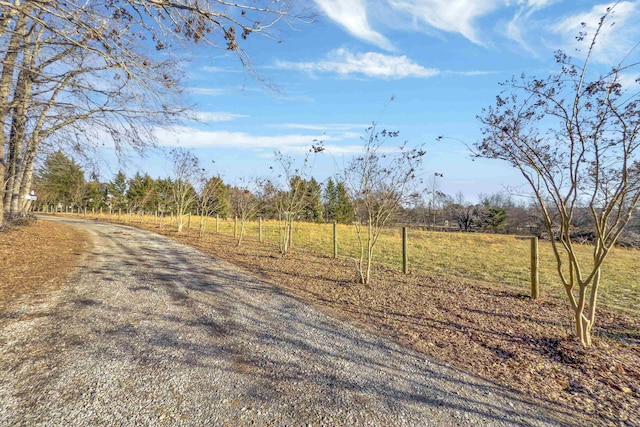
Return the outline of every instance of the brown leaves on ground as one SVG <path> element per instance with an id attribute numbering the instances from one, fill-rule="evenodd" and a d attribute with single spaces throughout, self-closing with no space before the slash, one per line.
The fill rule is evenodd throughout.
<path id="1" fill-rule="evenodd" d="M 491 283 L 483 283 L 452 277 L 438 277 L 423 275 L 404 275 L 394 271 L 376 269 L 373 283 L 367 286 L 356 282 L 355 261 L 317 256 L 292 250 L 285 258 L 280 257 L 276 247 L 247 240 L 240 248 L 230 236 L 214 235 L 214 241 L 198 239 L 195 235 L 151 228 L 194 246 L 219 258 L 229 261 L 265 280 L 288 290 L 291 294 L 342 317 L 391 337 L 435 359 L 464 369 L 502 385 L 522 392 L 546 406 L 571 413 L 586 414 L 588 424 L 640 426 L 640 320 L 627 314 L 600 308 L 594 336 L 595 347 L 584 350 L 573 335 L 571 311 L 566 301 L 555 297 L 533 301 L 526 294 L 527 290 Z"/>
<path id="2" fill-rule="evenodd" d="M 0 232 L 0 311 L 10 303 L 20 297 L 33 298 L 45 297 L 52 291 L 59 289 L 78 263 L 81 255 L 85 253 L 89 246 L 87 234 L 78 229 L 57 223 L 41 221 L 35 221 L 28 225 L 17 226 Z"/>

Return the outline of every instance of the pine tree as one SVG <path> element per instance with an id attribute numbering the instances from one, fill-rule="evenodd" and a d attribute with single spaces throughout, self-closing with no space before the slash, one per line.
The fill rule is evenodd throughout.
<path id="1" fill-rule="evenodd" d="M 126 211 L 127 205 L 126 194 L 128 187 L 127 179 L 125 173 L 120 170 L 115 176 L 113 181 L 108 184 L 108 190 L 111 197 L 108 197 L 108 201 L 112 209 L 116 211 L 119 209 L 125 209 Z"/>
<path id="2" fill-rule="evenodd" d="M 68 157 L 61 151 L 56 151 L 47 157 L 42 168 L 37 175 L 37 191 L 41 196 L 42 199 L 50 203 L 61 203 L 66 206 L 76 206 L 81 203 L 84 190 L 84 173 L 81 167 L 72 159 Z"/>
<path id="3" fill-rule="evenodd" d="M 327 221 L 330 222 L 336 220 L 336 196 L 337 196 L 335 183 L 332 178 L 329 178 L 326 184 L 324 192 L 324 202 L 325 216 Z"/>
<path id="4" fill-rule="evenodd" d="M 334 217 L 335 215 L 335 220 L 341 223 L 349 223 L 353 222 L 355 216 L 354 211 L 353 205 L 350 199 L 347 189 L 343 183 L 339 182 L 336 186 L 335 197 L 335 210 Z"/>

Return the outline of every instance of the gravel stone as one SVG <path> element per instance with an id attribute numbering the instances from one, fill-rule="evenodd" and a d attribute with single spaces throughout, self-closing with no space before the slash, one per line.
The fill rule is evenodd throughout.
<path id="1" fill-rule="evenodd" d="M 326 314 L 236 268 L 162 236 L 129 227 L 67 218 L 47 218 L 81 227 L 92 235 L 94 246 L 66 287 L 40 302 L 19 304 L 0 315 L 0 426 L 76 426 L 127 425 L 182 426 L 203 425 L 346 426 L 545 426 L 573 424 L 570 417 L 528 401 L 525 397 L 457 369 L 430 360 L 391 341 Z"/>

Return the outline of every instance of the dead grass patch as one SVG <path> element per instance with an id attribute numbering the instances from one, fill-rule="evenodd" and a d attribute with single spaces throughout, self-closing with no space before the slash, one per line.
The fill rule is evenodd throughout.
<path id="1" fill-rule="evenodd" d="M 85 232 L 66 225 L 50 222 L 36 221 L 28 225 L 14 227 L 0 232 L 0 311 L 20 297 L 36 298 L 45 297 L 51 292 L 60 289 L 69 275 L 75 268 L 83 254 L 87 251 L 90 245 L 88 236 Z"/>

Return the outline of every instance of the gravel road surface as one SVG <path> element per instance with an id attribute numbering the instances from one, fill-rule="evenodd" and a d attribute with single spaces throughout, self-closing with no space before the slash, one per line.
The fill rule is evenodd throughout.
<path id="1" fill-rule="evenodd" d="M 355 426 L 463 426 L 566 425 L 569 416 L 528 403 L 524 398 L 464 372 L 428 360 L 414 352 L 334 318 L 227 264 L 156 234 L 123 226 L 72 219 L 50 218 L 82 228 L 91 234 L 94 246 L 66 288 L 34 303 L 19 303 L 8 312 L 0 313 L 0 426 L 194 425 Z"/>

